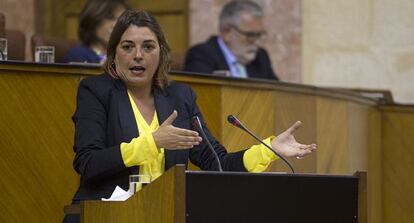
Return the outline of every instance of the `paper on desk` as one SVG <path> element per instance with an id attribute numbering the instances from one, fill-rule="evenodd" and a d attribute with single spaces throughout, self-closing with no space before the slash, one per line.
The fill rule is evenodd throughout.
<path id="1" fill-rule="evenodd" d="M 105 198 L 100 199 L 103 201 L 124 201 L 126 200 L 133 195 L 133 192 L 131 191 L 125 191 L 121 188 L 118 186 L 116 186 L 116 187 L 110 198 L 107 199 Z"/>

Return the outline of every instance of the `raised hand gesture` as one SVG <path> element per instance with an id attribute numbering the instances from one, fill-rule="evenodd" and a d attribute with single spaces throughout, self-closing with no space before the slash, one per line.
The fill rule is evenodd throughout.
<path id="1" fill-rule="evenodd" d="M 316 144 L 312 144 L 308 145 L 299 143 L 295 140 L 294 133 L 299 129 L 302 124 L 300 121 L 298 121 L 295 123 L 289 128 L 272 140 L 271 143 L 272 148 L 281 154 L 288 157 L 296 157 L 300 159 L 305 156 L 312 153 L 317 148 Z"/>
<path id="2" fill-rule="evenodd" d="M 172 114 L 165 120 L 153 134 L 154 140 L 158 148 L 163 148 L 168 149 L 179 150 L 192 148 L 194 146 L 199 144 L 203 140 L 196 131 L 189 130 L 176 127 L 172 125 L 173 121 L 178 117 L 177 111 L 174 110 Z"/>

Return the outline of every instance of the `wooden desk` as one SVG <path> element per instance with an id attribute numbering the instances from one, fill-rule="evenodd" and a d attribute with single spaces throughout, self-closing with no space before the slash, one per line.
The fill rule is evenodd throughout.
<path id="1" fill-rule="evenodd" d="M 291 159 L 298 172 L 345 174 L 351 174 L 358 170 L 367 171 L 367 186 L 368 222 L 396 222 L 396 219 L 414 219 L 412 210 L 414 197 L 413 178 L 408 175 L 413 172 L 414 110 L 412 106 L 383 105 L 379 106 L 376 100 L 362 97 L 355 93 L 342 90 L 327 89 L 304 85 L 274 82 L 263 80 L 238 80 L 220 77 L 172 72 L 171 79 L 191 85 L 198 94 L 198 103 L 213 134 L 231 151 L 236 151 L 257 143 L 244 133 L 228 124 L 225 117 L 230 114 L 236 115 L 249 128 L 263 138 L 280 132 L 290 126 L 295 120 L 303 121 L 303 128 L 298 131 L 296 139 L 305 143 L 318 143 L 318 152 L 300 161 Z M 0 163 L 1 185 L 4 191 L 0 196 L 0 219 L 9 222 L 26 222 L 30 221 L 59 222 L 63 215 L 63 206 L 70 203 L 71 198 L 78 185 L 78 177 L 72 168 L 74 127 L 71 118 L 75 108 L 75 99 L 78 82 L 83 77 L 96 75 L 102 72 L 99 67 L 75 65 L 47 65 L 19 62 L 2 62 L 0 66 L 0 146 L 2 152 Z M 269 171 L 288 171 L 287 167 L 281 162 L 274 162 Z"/>

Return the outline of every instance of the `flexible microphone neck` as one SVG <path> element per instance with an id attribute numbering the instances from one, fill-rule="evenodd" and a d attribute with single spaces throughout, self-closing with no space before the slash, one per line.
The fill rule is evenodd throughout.
<path id="1" fill-rule="evenodd" d="M 295 173 L 295 171 L 291 163 L 282 155 L 273 149 L 268 145 L 265 143 L 257 136 L 243 125 L 235 116 L 231 115 L 230 114 L 227 118 L 228 122 L 233 125 L 241 129 L 246 132 L 258 141 L 269 149 L 277 156 L 281 159 L 288 165 L 292 172 L 293 173 Z"/>
<path id="2" fill-rule="evenodd" d="M 216 152 L 208 139 L 206 134 L 205 133 L 203 128 L 199 117 L 198 116 L 194 116 L 192 119 L 193 123 L 194 126 L 198 129 L 201 134 L 203 139 L 205 140 L 208 145 L 209 148 L 213 154 L 215 158 L 218 165 L 219 172 L 223 172 L 220 160 Z"/>

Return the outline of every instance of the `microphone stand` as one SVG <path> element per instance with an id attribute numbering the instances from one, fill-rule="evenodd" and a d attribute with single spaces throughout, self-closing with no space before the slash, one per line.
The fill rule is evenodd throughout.
<path id="1" fill-rule="evenodd" d="M 295 173 L 295 171 L 292 165 L 284 156 L 273 149 L 268 145 L 265 143 L 257 136 L 243 125 L 237 118 L 232 115 L 229 115 L 227 119 L 229 123 L 245 131 L 246 132 L 258 141 L 269 149 L 277 156 L 285 162 L 289 167 L 291 169 L 292 173 Z"/>
<path id="2" fill-rule="evenodd" d="M 202 136 L 207 143 L 217 162 L 218 166 L 219 172 L 223 172 L 220 160 L 217 154 L 207 137 L 204 131 L 200 120 L 198 116 L 194 116 L 193 119 L 193 123 L 198 130 L 199 128 L 199 130 L 202 135 Z"/>

